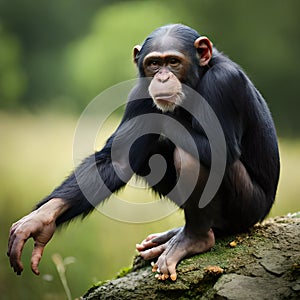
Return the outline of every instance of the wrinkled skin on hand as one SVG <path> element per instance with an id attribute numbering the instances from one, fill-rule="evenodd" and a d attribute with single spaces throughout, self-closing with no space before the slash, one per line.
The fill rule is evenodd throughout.
<path id="1" fill-rule="evenodd" d="M 30 238 L 34 238 L 34 248 L 32 252 L 31 263 L 31 269 L 36 275 L 40 275 L 39 274 L 38 266 L 42 256 L 44 248 L 49 241 L 52 237 L 55 231 L 56 227 L 55 220 L 44 215 L 46 214 L 41 214 L 37 211 L 34 211 L 28 215 L 27 215 L 12 225 L 10 232 L 8 246 L 8 250 L 7 254 L 9 257 L 11 266 L 17 274 L 17 275 L 21 275 L 23 269 L 23 265 L 21 261 L 21 256 L 23 248 L 26 242 Z"/>
<path id="2" fill-rule="evenodd" d="M 45 247 L 54 234 L 56 227 L 56 221 L 57 217 L 67 210 L 69 206 L 64 199 L 58 198 L 53 198 L 36 210 L 27 215 L 12 225 L 9 236 L 7 256 L 9 255 L 10 265 L 19 276 L 23 270 L 23 265 L 21 261 L 22 250 L 26 242 L 29 238 L 33 238 L 34 242 L 34 248 L 32 252 L 31 263 L 31 269 L 37 276 L 39 273 L 38 266 L 42 256 Z"/>

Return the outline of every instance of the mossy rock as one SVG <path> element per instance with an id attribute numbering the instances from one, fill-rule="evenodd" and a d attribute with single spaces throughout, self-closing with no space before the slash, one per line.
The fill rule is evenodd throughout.
<path id="1" fill-rule="evenodd" d="M 253 227 L 249 232 L 217 240 L 215 245 L 211 251 L 183 260 L 177 267 L 178 278 L 174 283 L 170 280 L 159 281 L 155 278 L 155 274 L 151 272 L 151 265 L 137 256 L 131 269 L 127 269 L 115 279 L 91 288 L 82 298 L 88 300 L 125 299 L 158 299 L 162 300 L 179 299 L 199 299 L 203 300 L 216 299 L 241 299 L 245 300 L 276 299 L 300 299 L 300 212 L 268 220 Z"/>

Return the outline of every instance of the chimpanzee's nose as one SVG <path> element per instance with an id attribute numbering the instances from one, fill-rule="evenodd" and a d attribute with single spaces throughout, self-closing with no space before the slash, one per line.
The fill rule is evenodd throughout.
<path id="1" fill-rule="evenodd" d="M 159 82 L 164 83 L 169 80 L 170 76 L 170 72 L 169 71 L 161 70 L 158 75 L 157 78 Z"/>

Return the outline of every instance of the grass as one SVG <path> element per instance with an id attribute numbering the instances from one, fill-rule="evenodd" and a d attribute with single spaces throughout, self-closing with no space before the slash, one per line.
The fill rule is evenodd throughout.
<path id="1" fill-rule="evenodd" d="M 300 139 L 296 140 L 279 139 L 279 143 L 281 162 L 281 170 L 279 183 L 277 195 L 273 208 L 270 214 L 271 216 L 275 216 L 285 214 L 291 212 L 295 212 L 300 210 L 300 206 L 299 202 L 300 196 L 299 184 L 300 172 L 299 165 L 300 167 Z"/>
<path id="2" fill-rule="evenodd" d="M 65 299 L 65 294 L 51 258 L 54 253 L 58 253 L 63 257 L 76 257 L 76 262 L 68 267 L 66 274 L 73 297 L 79 297 L 94 283 L 114 277 L 120 268 L 130 264 L 135 251 L 133 246 L 151 232 L 162 231 L 183 224 L 183 213 L 177 212 L 168 217 L 154 223 L 140 224 L 130 224 L 113 220 L 99 213 L 95 212 L 83 222 L 75 222 L 60 233 L 55 235 L 52 241 L 46 248 L 40 267 L 42 275 L 48 274 L 53 275 L 53 280 L 49 282 L 31 274 L 30 267 L 30 255 L 32 248 L 32 241 L 24 249 L 23 260 L 25 268 L 24 275 L 20 278 L 14 275 L 10 269 L 6 257 L 0 255 L 0 289 L 1 299 Z M 72 152 L 74 133 L 77 121 L 77 117 L 48 113 L 42 113 L 37 115 L 0 113 L 0 133 L 1 139 L 0 156 L 0 232 L 2 237 L 0 243 L 0 253 L 6 253 L 6 240 L 10 224 L 31 210 L 35 203 L 52 190 L 73 169 Z M 271 215 L 280 215 L 300 210 L 299 201 L 299 191 L 300 140 L 292 140 L 280 139 L 282 168 L 277 200 Z M 148 202 L 154 199 L 151 194 L 140 189 L 129 187 L 120 195 L 126 200 L 133 202 Z M 97 144 L 101 145 L 117 125 L 116 120 L 109 120 L 101 131 L 101 138 L 97 139 Z"/>

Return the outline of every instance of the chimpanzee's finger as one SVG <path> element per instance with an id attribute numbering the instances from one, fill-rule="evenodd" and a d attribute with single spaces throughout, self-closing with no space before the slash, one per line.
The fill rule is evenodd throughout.
<path id="1" fill-rule="evenodd" d="M 14 235 L 17 225 L 16 223 L 15 223 L 11 226 L 9 234 L 8 247 L 7 255 L 10 256 L 10 254 L 12 247 L 15 237 L 15 233 Z"/>
<path id="2" fill-rule="evenodd" d="M 23 234 L 13 234 L 15 235 L 11 236 L 10 247 L 8 255 L 9 255 L 10 263 L 11 266 L 18 275 L 20 275 L 23 270 L 23 265 L 21 261 L 21 256 L 24 245 L 28 238 L 28 236 Z"/>
<path id="3" fill-rule="evenodd" d="M 40 242 L 35 242 L 34 247 L 32 254 L 31 261 L 31 268 L 33 272 L 37 275 L 41 274 L 40 273 L 38 267 L 40 261 L 44 250 L 45 244 L 39 243 Z"/>

